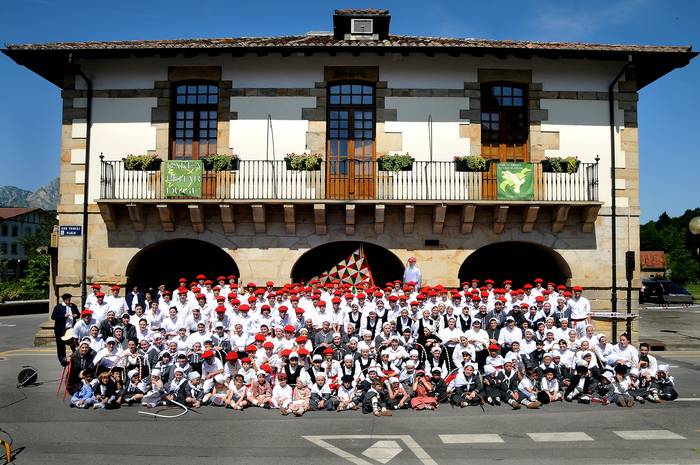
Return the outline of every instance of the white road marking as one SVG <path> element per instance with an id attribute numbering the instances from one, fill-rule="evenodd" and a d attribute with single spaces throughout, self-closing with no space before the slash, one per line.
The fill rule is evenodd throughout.
<path id="1" fill-rule="evenodd" d="M 403 450 L 397 442 L 393 440 L 384 440 L 382 441 L 378 441 L 362 453 L 365 456 L 375 460 L 383 464 L 385 464 L 391 460 Z"/>
<path id="2" fill-rule="evenodd" d="M 687 438 L 667 430 L 635 430 L 631 431 L 614 431 L 614 433 L 623 439 L 628 440 L 657 440 L 680 439 L 685 439 Z"/>
<path id="3" fill-rule="evenodd" d="M 497 434 L 442 434 L 438 436 L 444 444 L 468 444 L 475 443 L 473 444 L 482 443 L 504 443 L 503 439 Z"/>
<path id="4" fill-rule="evenodd" d="M 320 447 L 338 456 L 358 465 L 372 465 L 372 463 L 339 448 L 327 442 L 329 440 L 344 440 L 359 439 L 382 440 L 392 439 L 402 441 L 411 452 L 425 465 L 438 465 L 410 435 L 321 435 L 319 436 L 302 436 L 303 438 Z"/>
<path id="5" fill-rule="evenodd" d="M 593 441 L 593 438 L 583 432 L 548 432 L 544 433 L 526 433 L 534 442 L 560 442 Z"/>
<path id="6" fill-rule="evenodd" d="M 674 400 L 677 401 L 700 401 L 700 398 L 678 398 Z"/>
<path id="7" fill-rule="evenodd" d="M 14 324 L 9 324 L 1 323 L 0 321 L 0 327 L 16 327 L 16 325 Z"/>

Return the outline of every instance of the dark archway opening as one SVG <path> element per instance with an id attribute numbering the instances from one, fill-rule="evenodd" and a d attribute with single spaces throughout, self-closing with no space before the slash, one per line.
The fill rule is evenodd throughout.
<path id="1" fill-rule="evenodd" d="M 165 284 L 166 288 L 171 290 L 177 287 L 179 278 L 184 277 L 191 283 L 199 273 L 214 281 L 220 275 L 228 276 L 232 274 L 239 278 L 239 270 L 234 260 L 224 250 L 210 243 L 193 239 L 174 239 L 159 242 L 149 245 L 137 253 L 130 261 L 126 271 L 128 289 L 135 285 L 142 289 L 155 288 L 161 284 Z"/>
<path id="2" fill-rule="evenodd" d="M 329 270 L 341 261 L 346 259 L 362 245 L 364 250 L 365 256 L 370 268 L 376 285 L 383 287 L 385 283 L 397 279 L 402 279 L 404 266 L 400 259 L 389 250 L 371 243 L 355 241 L 339 241 L 321 245 L 310 250 L 303 254 L 292 267 L 291 278 L 293 282 L 306 282 L 313 277 Z"/>
<path id="3" fill-rule="evenodd" d="M 504 279 L 512 279 L 514 288 L 520 288 L 526 283 L 532 283 L 535 278 L 540 277 L 546 282 L 554 282 L 558 284 L 566 284 L 571 277 L 571 270 L 565 260 L 555 251 L 550 248 L 537 244 L 525 242 L 504 242 L 487 245 L 472 253 L 463 263 L 459 271 L 459 282 L 469 281 L 473 279 L 479 279 L 482 285 L 485 279 L 492 278 L 499 287 Z"/>

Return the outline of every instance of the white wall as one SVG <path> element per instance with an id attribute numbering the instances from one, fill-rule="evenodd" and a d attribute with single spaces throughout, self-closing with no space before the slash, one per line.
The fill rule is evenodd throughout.
<path id="1" fill-rule="evenodd" d="M 233 88 L 288 87 L 313 88 L 315 82 L 323 80 L 324 66 L 379 66 L 379 79 L 387 81 L 390 88 L 427 88 L 462 89 L 465 82 L 477 81 L 477 68 L 533 69 L 533 81 L 542 83 L 544 91 L 564 90 L 604 92 L 622 63 L 584 60 L 566 60 L 477 57 L 373 55 L 355 57 L 342 52 L 336 56 L 326 54 L 282 57 L 278 54 L 261 57 L 251 54 L 239 58 L 207 56 L 118 60 L 95 60 L 83 64 L 86 73 L 93 79 L 95 89 L 149 89 L 156 80 L 166 80 L 168 66 L 222 65 L 222 79 L 233 81 Z M 272 116 L 276 157 L 280 160 L 287 152 L 305 152 L 309 122 L 301 119 L 301 108 L 315 106 L 315 97 L 235 97 L 231 99 L 232 111 L 238 112 L 238 119 L 230 122 L 230 147 L 244 159 L 265 159 L 268 113 Z M 435 160 L 451 160 L 453 156 L 468 153 L 470 140 L 459 135 L 459 110 L 468 108 L 467 98 L 387 97 L 385 107 L 397 109 L 398 121 L 385 123 L 386 132 L 402 132 L 402 150 L 423 161 L 429 157 L 427 123 L 428 114 L 433 116 L 433 151 Z M 144 153 L 155 148 L 155 129 L 151 125 L 151 109 L 156 106 L 156 98 L 97 98 L 93 101 L 91 200 L 99 191 L 99 153 L 104 153 L 106 159 L 118 160 L 130 153 Z M 560 151 L 548 151 L 547 155 L 577 155 L 584 161 L 593 161 L 597 153 L 601 159 L 599 174 L 601 199 L 609 201 L 609 133 L 606 101 L 558 100 L 541 100 L 542 108 L 549 110 L 549 120 L 542 124 L 542 131 L 560 131 Z M 624 167 L 624 155 L 620 152 L 618 135 L 618 167 Z M 618 110 L 617 121 L 622 122 L 622 112 Z"/>
<path id="2" fill-rule="evenodd" d="M 545 150 L 545 156 L 577 156 L 582 162 L 591 163 L 595 162 L 596 155 L 600 157 L 598 174 L 599 180 L 599 199 L 607 204 L 611 198 L 610 192 L 611 184 L 609 175 L 611 162 L 609 119 L 608 101 L 562 100 L 541 100 L 541 108 L 548 110 L 548 121 L 541 123 L 542 131 L 559 131 L 560 150 Z M 615 140 L 616 162 L 617 168 L 625 168 L 625 154 L 621 151 L 619 130 L 624 116 L 622 110 L 616 110 L 616 131 Z"/>
<path id="3" fill-rule="evenodd" d="M 102 152 L 105 161 L 114 160 L 120 160 L 128 154 L 146 154 L 148 150 L 156 150 L 156 129 L 151 124 L 151 109 L 157 105 L 156 98 L 93 98 L 91 141 L 90 153 L 91 161 L 89 196 L 89 201 L 93 201 L 99 194 L 99 187 L 100 168 L 99 157 Z"/>
<path id="4" fill-rule="evenodd" d="M 306 147 L 306 133 L 308 129 L 308 121 L 301 119 L 302 107 L 316 107 L 315 98 L 309 97 L 231 97 L 231 110 L 237 113 L 237 120 L 230 121 L 230 147 L 243 159 L 254 159 L 261 160 L 266 159 L 266 144 L 269 136 L 269 158 L 273 159 L 272 142 L 272 136 L 274 136 L 275 159 L 282 159 L 286 154 L 291 152 L 300 153 L 304 152 Z M 268 134 L 268 114 L 271 118 L 272 134 Z"/>
<path id="5" fill-rule="evenodd" d="M 429 142 L 428 117 L 432 116 L 433 161 L 451 161 L 455 155 L 467 155 L 469 148 L 469 138 L 459 138 L 459 123 L 467 120 L 459 120 L 459 110 L 468 108 L 467 98 L 429 97 L 387 97 L 385 108 L 397 108 L 397 121 L 389 121 L 385 123 L 385 131 L 402 133 L 402 154 L 407 152 L 417 160 L 429 160 Z"/>

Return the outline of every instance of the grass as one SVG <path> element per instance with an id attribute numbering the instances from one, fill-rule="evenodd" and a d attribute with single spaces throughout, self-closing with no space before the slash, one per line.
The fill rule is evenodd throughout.
<path id="1" fill-rule="evenodd" d="M 700 284 L 686 284 L 688 285 L 684 286 L 693 296 L 694 302 L 700 302 Z"/>

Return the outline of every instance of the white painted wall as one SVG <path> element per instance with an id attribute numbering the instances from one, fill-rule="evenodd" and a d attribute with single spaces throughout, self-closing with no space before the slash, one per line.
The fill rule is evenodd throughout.
<path id="1" fill-rule="evenodd" d="M 261 160 L 266 159 L 266 144 L 269 136 L 269 158 L 273 159 L 272 144 L 272 136 L 274 136 L 275 159 L 282 159 L 288 152 L 303 153 L 306 148 L 306 133 L 308 129 L 308 121 L 301 119 L 302 107 L 316 107 L 315 98 L 309 97 L 231 97 L 231 110 L 237 113 L 238 119 L 230 121 L 230 147 L 243 159 L 254 159 Z M 268 134 L 268 114 L 271 118 L 272 134 Z"/>
<path id="2" fill-rule="evenodd" d="M 323 80 L 324 66 L 380 66 L 380 80 L 389 81 L 389 87 L 410 88 L 446 88 L 461 89 L 465 81 L 472 82 L 477 81 L 477 68 L 512 69 L 533 69 L 533 81 L 543 83 L 545 90 L 569 90 L 606 92 L 610 82 L 625 62 L 563 59 L 556 60 L 541 58 L 526 59 L 511 57 L 501 59 L 493 57 L 441 56 L 430 57 L 417 55 L 405 57 L 397 54 L 390 54 L 383 56 L 353 56 L 349 53 L 340 53 L 335 56 L 319 53 L 309 57 L 296 55 L 285 57 L 275 53 L 261 58 L 251 53 L 242 57 L 210 57 L 205 55 L 186 58 L 181 55 L 171 58 L 150 58 L 123 60 L 93 60 L 82 63 L 83 69 L 92 80 L 95 89 L 113 89 L 152 88 L 155 80 L 167 80 L 168 66 L 222 66 L 222 76 L 224 80 L 232 80 L 234 88 L 249 87 L 313 87 L 313 83 Z M 86 88 L 78 78 L 76 84 L 78 88 Z"/>
<path id="3" fill-rule="evenodd" d="M 418 160 L 430 160 L 428 121 L 428 117 L 432 116 L 433 161 L 451 161 L 455 155 L 466 155 L 469 148 L 469 138 L 459 138 L 459 123 L 467 120 L 459 120 L 459 110 L 468 108 L 468 99 L 464 98 L 432 97 L 387 97 L 385 107 L 397 109 L 397 121 L 389 121 L 385 123 L 385 132 L 402 132 L 402 149 L 400 153 L 408 153 Z"/>
<path id="4" fill-rule="evenodd" d="M 114 160 L 120 160 L 128 154 L 146 154 L 148 150 L 156 150 L 156 129 L 151 124 L 151 109 L 157 105 L 156 98 L 95 98 L 93 101 L 90 158 L 91 162 L 89 196 L 90 203 L 99 195 L 99 185 L 100 169 L 99 156 L 102 152 L 105 161 Z"/>
<path id="5" fill-rule="evenodd" d="M 598 174 L 599 178 L 599 197 L 602 202 L 609 203 L 611 198 L 610 163 L 611 158 L 608 101 L 563 100 L 541 100 L 541 108 L 548 110 L 548 121 L 541 123 L 542 131 L 559 131 L 560 150 L 545 150 L 545 156 L 576 156 L 583 162 L 590 163 L 595 162 L 596 155 L 600 157 Z M 616 110 L 616 121 L 617 125 L 615 139 L 616 161 L 617 168 L 625 168 L 625 157 L 621 150 L 619 129 L 624 117 L 622 110 Z"/>
<path id="6" fill-rule="evenodd" d="M 324 54 L 282 57 L 278 54 L 262 57 L 250 54 L 240 58 L 207 56 L 118 60 L 95 60 L 83 64 L 84 71 L 93 79 L 95 89 L 152 89 L 154 81 L 167 79 L 168 66 L 220 65 L 224 80 L 233 80 L 233 88 L 280 87 L 313 88 L 315 82 L 323 80 L 324 66 L 379 66 L 380 80 L 388 81 L 389 88 L 429 88 L 462 89 L 465 82 L 477 81 L 477 68 L 533 69 L 533 81 L 542 83 L 545 91 L 563 90 L 604 92 L 622 63 L 585 60 L 565 60 L 476 57 L 372 55 L 356 57 L 342 53 L 335 56 Z M 235 97 L 231 99 L 232 111 L 238 112 L 238 119 L 231 122 L 229 146 L 244 159 L 265 159 L 268 113 L 273 117 L 276 158 L 281 159 L 287 152 L 305 152 L 308 121 L 301 120 L 301 108 L 316 106 L 314 97 Z M 397 108 L 398 121 L 385 123 L 386 132 L 402 132 L 402 152 L 408 152 L 421 161 L 429 158 L 427 124 L 428 115 L 433 115 L 433 160 L 451 160 L 454 155 L 467 154 L 470 140 L 459 135 L 459 110 L 468 108 L 468 98 L 386 97 L 386 108 Z M 575 154 L 585 161 L 593 161 L 597 153 L 601 159 L 599 174 L 601 200 L 609 201 L 609 141 L 607 101 L 542 100 L 542 108 L 549 109 L 549 121 L 542 123 L 542 130 L 560 131 L 560 151 L 547 151 L 548 156 Z M 99 165 L 97 158 L 102 151 L 107 159 L 118 160 L 130 153 L 142 153 L 155 148 L 155 130 L 150 123 L 151 109 L 156 106 L 156 98 L 132 98 L 114 99 L 98 98 L 93 100 L 93 117 L 91 159 L 94 167 Z M 90 200 L 99 192 L 99 169 L 92 169 L 91 175 Z M 618 134 L 618 167 L 624 167 L 624 155 L 620 152 Z M 622 122 L 622 112 L 618 110 L 617 121 Z M 78 88 L 85 88 L 79 79 Z"/>

